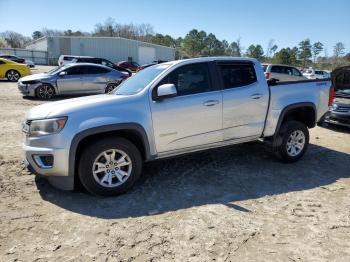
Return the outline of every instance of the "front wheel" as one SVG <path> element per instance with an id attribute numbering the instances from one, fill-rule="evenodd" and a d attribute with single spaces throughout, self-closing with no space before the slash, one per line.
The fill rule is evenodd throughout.
<path id="1" fill-rule="evenodd" d="M 308 129 L 306 125 L 300 122 L 296 121 L 288 121 L 282 125 L 280 130 L 274 142 L 274 146 L 273 150 L 278 159 L 284 162 L 290 163 L 298 161 L 302 157 L 306 151 L 309 143 L 309 134 Z"/>
<path id="2" fill-rule="evenodd" d="M 79 164 L 79 178 L 84 187 L 92 194 L 108 196 L 115 196 L 123 193 L 132 187 L 141 174 L 142 168 L 142 159 L 139 151 L 134 144 L 123 138 L 112 137 L 104 139 L 89 145 L 83 152 Z"/>
<path id="3" fill-rule="evenodd" d="M 55 92 L 54 88 L 50 85 L 46 84 L 44 84 L 40 86 L 36 89 L 36 97 L 40 99 L 47 100 L 52 99 L 55 93 Z"/>
<path id="4" fill-rule="evenodd" d="M 17 82 L 20 78 L 21 77 L 19 72 L 15 70 L 10 70 L 6 73 L 6 77 L 9 81 L 13 82 Z"/>

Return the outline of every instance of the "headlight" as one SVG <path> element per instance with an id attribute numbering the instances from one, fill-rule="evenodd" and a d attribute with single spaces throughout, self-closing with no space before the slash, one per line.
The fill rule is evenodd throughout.
<path id="1" fill-rule="evenodd" d="M 67 119 L 67 117 L 60 117 L 62 118 L 57 118 L 38 120 L 32 120 L 30 123 L 29 130 L 28 132 L 29 136 L 41 136 L 53 134 L 60 132 L 64 127 L 66 123 Z"/>

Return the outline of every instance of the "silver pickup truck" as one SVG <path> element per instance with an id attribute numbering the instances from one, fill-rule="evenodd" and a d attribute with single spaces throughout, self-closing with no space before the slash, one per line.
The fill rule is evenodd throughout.
<path id="1" fill-rule="evenodd" d="M 48 103 L 35 107 L 29 111 L 23 126 L 26 137 L 23 147 L 25 162 L 32 172 L 46 177 L 54 186 L 67 190 L 72 190 L 78 178 L 89 192 L 102 195 L 117 195 L 129 189 L 141 175 L 143 162 L 166 157 L 212 148 L 258 140 L 267 143 L 278 158 L 285 162 L 294 162 L 301 158 L 306 151 L 309 141 L 308 128 L 312 128 L 327 111 L 332 99 L 333 90 L 330 80 L 311 80 L 295 82 L 275 83 L 266 81 L 262 67 L 258 61 L 254 59 L 223 57 L 218 58 L 213 57 L 174 61 L 156 65 L 142 70 L 122 84 L 111 94 L 90 96 Z"/>

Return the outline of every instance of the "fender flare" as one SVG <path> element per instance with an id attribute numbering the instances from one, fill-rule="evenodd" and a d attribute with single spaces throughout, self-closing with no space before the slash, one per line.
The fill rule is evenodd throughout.
<path id="1" fill-rule="evenodd" d="M 315 104 L 311 102 L 299 102 L 301 103 L 296 103 L 289 105 L 284 108 L 283 109 L 279 116 L 279 118 L 276 127 L 273 137 L 276 137 L 281 126 L 284 118 L 287 113 L 292 110 L 299 108 L 306 107 L 312 107 L 315 115 L 314 127 L 316 124 L 317 112 Z"/>
<path id="2" fill-rule="evenodd" d="M 155 158 L 151 154 L 149 141 L 145 130 L 140 124 L 134 123 L 122 123 L 118 124 L 113 124 L 95 127 L 90 128 L 82 131 L 75 135 L 72 140 L 69 151 L 69 168 L 68 172 L 69 176 L 74 177 L 75 173 L 76 163 L 75 164 L 77 150 L 80 143 L 83 139 L 88 137 L 92 135 L 96 135 L 101 133 L 114 131 L 129 130 L 135 131 L 141 136 L 143 144 L 145 151 L 145 157 L 146 161 Z"/>

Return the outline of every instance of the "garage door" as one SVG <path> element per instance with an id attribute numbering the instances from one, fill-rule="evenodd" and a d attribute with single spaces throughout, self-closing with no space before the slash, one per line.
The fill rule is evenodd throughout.
<path id="1" fill-rule="evenodd" d="M 145 64 L 150 63 L 155 60 L 156 56 L 156 52 L 155 48 L 151 47 L 140 46 L 138 50 L 138 63 L 141 65 Z"/>

